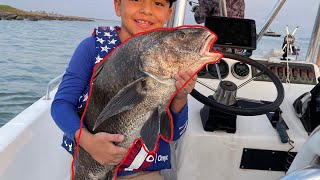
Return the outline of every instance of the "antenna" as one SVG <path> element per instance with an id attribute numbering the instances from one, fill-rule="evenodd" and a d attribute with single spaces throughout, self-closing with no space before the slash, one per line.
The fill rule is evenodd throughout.
<path id="1" fill-rule="evenodd" d="M 282 56 L 286 58 L 286 62 L 287 66 L 286 69 L 287 75 L 286 73 L 287 78 L 286 79 L 286 83 L 289 83 L 290 85 L 290 70 L 288 60 L 289 62 L 288 57 L 288 53 L 290 49 L 291 54 L 293 54 L 293 49 L 294 45 L 293 47 L 295 41 L 295 37 L 293 36 L 299 27 L 299 26 L 296 27 L 292 34 L 290 34 L 289 29 L 287 24 L 286 29 L 287 35 L 285 36 L 284 41 L 284 45 L 282 49 L 283 52 L 284 50 L 284 55 Z"/>
<path id="2" fill-rule="evenodd" d="M 284 40 L 285 44 L 282 49 L 282 51 L 286 52 L 285 51 L 285 47 L 286 48 L 289 50 L 290 50 L 291 53 L 293 53 L 293 49 L 292 48 L 295 41 L 295 37 L 293 36 L 299 27 L 299 26 L 296 27 L 292 34 L 290 34 L 289 29 L 287 24 L 286 28 L 287 34 Z M 288 52 L 287 50 L 287 54 L 288 56 Z"/>

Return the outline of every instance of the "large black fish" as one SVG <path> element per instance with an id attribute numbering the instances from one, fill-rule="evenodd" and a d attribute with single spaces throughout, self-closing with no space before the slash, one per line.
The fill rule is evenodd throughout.
<path id="1" fill-rule="evenodd" d="M 194 71 L 198 70 L 205 64 L 218 60 L 222 56 L 218 53 L 214 53 L 208 52 L 217 36 L 206 29 L 202 27 L 182 27 L 173 29 L 160 29 L 150 32 L 138 35 L 130 39 L 115 50 L 101 63 L 97 65 L 92 82 L 93 83 L 87 109 L 84 116 L 84 123 L 86 127 L 91 133 L 104 132 L 115 134 L 123 134 L 125 137 L 124 141 L 115 144 L 122 147 L 129 148 L 136 138 L 141 138 L 149 151 L 154 150 L 158 136 L 161 135 L 169 141 L 172 137 L 172 130 L 171 123 L 166 111 L 166 107 L 171 97 L 176 91 L 174 76 L 180 70 L 185 70 L 190 69 Z M 99 180 L 112 179 L 115 173 L 116 166 L 106 165 L 102 165 L 95 161 L 85 150 L 80 147 L 75 168 L 75 179 L 80 180 Z"/>

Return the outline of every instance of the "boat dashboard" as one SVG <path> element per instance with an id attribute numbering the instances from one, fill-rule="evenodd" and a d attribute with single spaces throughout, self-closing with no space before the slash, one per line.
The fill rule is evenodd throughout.
<path id="1" fill-rule="evenodd" d="M 279 61 L 277 62 L 265 60 L 255 60 L 264 65 L 274 73 L 279 79 L 283 83 L 289 82 L 295 84 L 304 84 L 313 85 L 317 84 L 317 77 L 315 69 L 318 69 L 314 64 L 302 62 L 291 62 Z M 257 76 L 260 72 L 259 70 L 244 63 L 237 61 L 231 61 L 227 59 L 223 58 L 216 64 L 218 65 L 222 80 L 227 78 L 229 76 L 240 80 L 244 80 L 249 78 L 254 77 L 253 81 L 262 81 L 271 82 L 271 80 L 264 74 Z M 212 64 L 207 64 L 203 69 L 198 72 L 198 78 L 215 79 L 219 79 L 217 70 L 216 65 Z"/>

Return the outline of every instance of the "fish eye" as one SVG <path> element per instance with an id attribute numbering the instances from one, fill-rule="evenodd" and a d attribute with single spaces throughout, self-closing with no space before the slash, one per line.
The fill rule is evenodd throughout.
<path id="1" fill-rule="evenodd" d="M 177 32 L 176 36 L 181 40 L 185 39 L 186 35 L 185 33 L 181 31 L 177 31 Z"/>

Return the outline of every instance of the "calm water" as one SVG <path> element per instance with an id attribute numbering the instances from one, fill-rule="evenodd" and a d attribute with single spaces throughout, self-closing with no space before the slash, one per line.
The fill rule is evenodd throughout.
<path id="1" fill-rule="evenodd" d="M 50 21 L 2 21 L 0 23 L 0 127 L 25 109 L 40 98 L 45 95 L 46 85 L 50 80 L 63 73 L 77 44 L 83 39 L 90 36 L 94 27 L 104 25 L 115 25 L 118 23 L 102 21 L 88 22 Z M 282 38 L 263 37 L 259 46 L 253 55 L 260 55 L 264 53 L 269 52 L 272 47 L 280 48 L 282 44 Z M 302 59 L 305 56 L 308 45 L 308 39 L 302 39 L 297 41 L 300 45 Z"/>
<path id="2" fill-rule="evenodd" d="M 77 44 L 83 39 L 91 35 L 94 27 L 104 25 L 117 24 L 114 22 L 99 21 L 93 22 L 80 22 L 58 21 L 2 21 L 0 23 L 0 127 L 10 120 L 41 97 L 45 95 L 46 85 L 50 80 L 63 73 Z"/>

